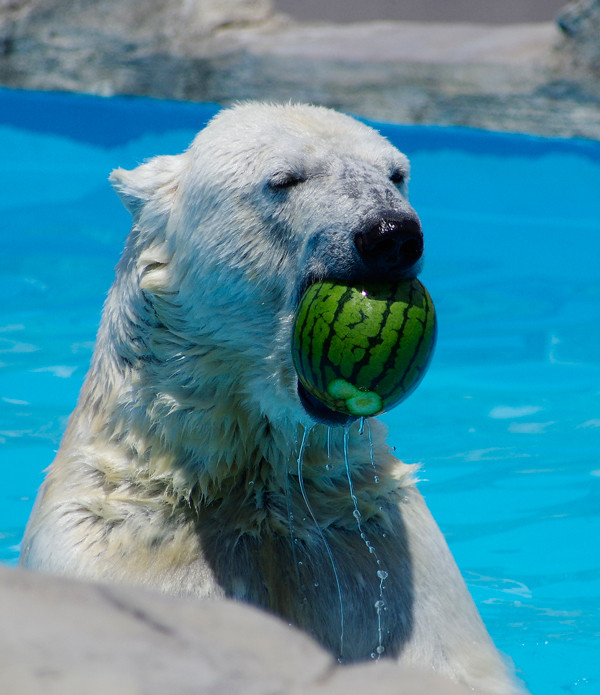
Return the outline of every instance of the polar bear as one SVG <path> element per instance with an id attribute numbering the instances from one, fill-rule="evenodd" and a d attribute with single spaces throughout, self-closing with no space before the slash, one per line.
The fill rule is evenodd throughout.
<path id="1" fill-rule="evenodd" d="M 181 155 L 156 157 L 132 171 L 116 170 L 110 179 L 134 221 L 105 306 L 91 366 L 59 451 L 38 496 L 23 542 L 22 565 L 88 579 L 144 585 L 175 594 L 207 598 L 232 597 L 263 608 L 308 632 L 343 663 L 382 657 L 437 671 L 483 694 L 514 695 L 523 691 L 492 644 L 444 540 L 415 485 L 413 468 L 396 459 L 386 444 L 383 423 L 369 420 L 370 438 L 363 423 L 348 421 L 319 404 L 299 387 L 289 348 L 294 310 L 304 289 L 321 278 L 358 283 L 360 279 L 416 277 L 422 261 L 423 237 L 418 216 L 407 200 L 409 160 L 376 131 L 348 116 L 321 107 L 247 103 L 220 112 Z"/>

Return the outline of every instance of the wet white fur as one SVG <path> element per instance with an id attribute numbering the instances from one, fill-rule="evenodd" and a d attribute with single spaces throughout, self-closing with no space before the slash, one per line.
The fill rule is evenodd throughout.
<path id="1" fill-rule="evenodd" d="M 332 430 L 330 460 L 327 455 L 327 427 L 312 422 L 299 403 L 289 346 L 294 304 L 303 278 L 346 272 L 351 242 L 348 234 L 382 205 L 407 206 L 406 189 L 389 183 L 391 170 L 409 171 L 407 159 L 376 132 L 348 117 L 318 107 L 245 104 L 220 113 L 182 155 L 157 157 L 131 171 L 115 170 L 110 179 L 135 221 L 106 304 L 91 367 L 60 449 L 41 490 L 23 542 L 22 564 L 33 568 L 90 579 L 141 584 L 176 594 L 209 597 L 232 596 L 264 607 L 305 629 L 338 656 L 340 632 L 338 597 L 329 557 L 300 493 L 296 459 L 304 428 L 311 427 L 303 465 L 305 489 L 336 562 L 345 610 L 344 660 L 369 659 L 377 644 L 378 568 L 358 532 L 343 462 L 343 427 Z M 349 460 L 363 528 L 387 572 L 383 626 L 387 656 L 444 674 L 482 693 L 513 695 L 522 691 L 491 642 L 441 534 L 413 483 L 413 471 L 394 457 L 386 444 L 383 424 L 371 420 L 378 484 L 373 479 L 368 440 L 354 424 L 349 434 Z M 292 173 L 304 181 L 285 192 L 268 185 Z"/>

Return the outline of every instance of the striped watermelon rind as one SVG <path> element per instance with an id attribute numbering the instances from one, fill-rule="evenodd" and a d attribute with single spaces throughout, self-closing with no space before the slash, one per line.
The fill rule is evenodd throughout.
<path id="1" fill-rule="evenodd" d="M 425 287 L 416 278 L 393 283 L 373 283 L 358 287 L 331 281 L 318 282 L 310 286 L 301 299 L 295 317 L 292 342 L 292 356 L 298 376 L 305 389 L 332 410 L 357 417 L 367 417 L 387 411 L 410 395 L 421 381 L 429 365 L 435 344 L 437 327 L 434 305 Z"/>

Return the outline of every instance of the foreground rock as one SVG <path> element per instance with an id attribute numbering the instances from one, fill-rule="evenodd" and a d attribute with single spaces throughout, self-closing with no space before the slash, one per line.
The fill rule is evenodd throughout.
<path id="1" fill-rule="evenodd" d="M 429 675 L 405 670 L 385 662 L 343 668 L 334 664 L 329 656 L 303 634 L 264 613 L 237 603 L 179 600 L 136 589 L 88 584 L 0 567 L 0 612 L 3 628 L 0 634 L 0 692 L 12 695 L 107 695 L 164 695 L 198 695 L 220 693 L 231 695 L 262 695 L 280 693 L 290 695 L 389 695 L 400 692 L 404 695 L 467 695 L 465 690 Z"/>
<path id="2" fill-rule="evenodd" d="M 557 23 L 502 26 L 389 22 L 342 25 L 295 23 L 274 13 L 268 0 L 200 0 L 192 4 L 183 0 L 142 0 L 134 4 L 115 0 L 13 0 L 0 6 L 0 85 L 38 89 L 67 90 L 106 95 L 126 94 L 227 103 L 244 98 L 309 101 L 392 122 L 452 124 L 554 135 L 600 138 L 600 73 L 597 35 L 600 24 L 600 0 L 580 0 L 566 6 Z"/>

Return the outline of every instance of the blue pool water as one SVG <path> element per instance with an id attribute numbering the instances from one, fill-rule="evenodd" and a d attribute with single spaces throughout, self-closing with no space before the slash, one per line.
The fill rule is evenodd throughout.
<path id="1" fill-rule="evenodd" d="M 379 128 L 413 159 L 411 198 L 422 218 L 427 240 L 427 265 L 422 277 L 437 304 L 440 326 L 438 349 L 428 376 L 414 395 L 386 417 L 398 454 L 408 462 L 423 462 L 421 489 L 448 540 L 489 629 L 499 647 L 514 660 L 533 695 L 600 692 L 600 144 L 581 141 L 558 141 L 450 128 L 385 126 Z M 216 110 L 216 106 L 0 91 L 0 479 L 0 561 L 16 563 L 18 545 L 44 468 L 51 463 L 89 362 L 101 308 L 130 220 L 105 179 L 113 167 L 131 168 L 150 155 L 180 152 Z"/>

